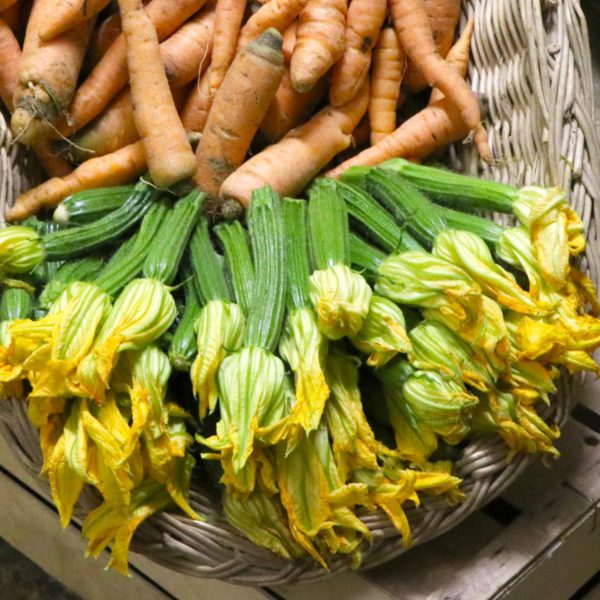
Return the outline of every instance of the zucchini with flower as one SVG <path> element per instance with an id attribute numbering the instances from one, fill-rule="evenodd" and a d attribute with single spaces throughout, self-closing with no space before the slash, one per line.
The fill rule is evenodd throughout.
<path id="1" fill-rule="evenodd" d="M 284 327 L 279 344 L 279 353 L 290 366 L 294 375 L 296 400 L 289 418 L 289 428 L 300 427 L 307 433 L 317 428 L 330 392 L 325 377 L 323 366 L 328 350 L 328 340 L 318 327 L 317 318 L 310 301 L 309 282 L 310 270 L 308 249 L 307 222 L 307 205 L 303 200 L 284 199 L 283 210 L 286 245 L 285 259 L 288 282 L 287 291 L 287 300 L 288 310 Z"/>
<path id="2" fill-rule="evenodd" d="M 527 186 L 519 188 L 496 182 L 483 180 L 440 169 L 418 165 L 402 159 L 385 162 L 383 167 L 394 171 L 433 199 L 467 211 L 490 210 L 514 215 L 530 234 L 541 271 L 551 284 L 559 289 L 565 284 L 569 269 L 569 257 L 579 255 L 585 248 L 585 239 L 583 225 L 578 215 L 569 205 L 566 193 L 559 188 L 547 188 L 536 186 Z"/>
<path id="3" fill-rule="evenodd" d="M 94 222 L 77 227 L 51 232 L 40 236 L 34 229 L 23 226 L 11 226 L 0 231 L 0 276 L 4 277 L 8 274 L 18 274 L 29 273 L 44 260 L 51 261 L 60 260 L 82 254 L 103 246 L 121 237 L 140 221 L 158 195 L 158 191 L 148 184 L 142 182 L 137 184 L 132 192 L 122 206 Z"/>
<path id="4" fill-rule="evenodd" d="M 310 297 L 318 318 L 319 329 L 330 339 L 337 340 L 343 337 L 355 335 L 361 328 L 368 313 L 372 290 L 362 275 L 350 268 L 348 217 L 344 201 L 332 180 L 319 179 L 309 189 L 309 206 L 308 210 L 312 261 L 315 269 L 310 276 Z"/>
<path id="5" fill-rule="evenodd" d="M 176 306 L 169 287 L 176 275 L 186 246 L 198 218 L 204 197 L 200 192 L 194 191 L 178 202 L 167 217 L 155 241 L 152 245 L 143 267 L 144 278 L 131 280 L 120 294 L 87 355 L 78 365 L 77 377 L 80 388 L 77 395 L 101 401 L 105 391 L 109 386 L 110 376 L 121 351 L 140 349 L 156 340 L 169 329 L 176 316 Z"/>
<path id="6" fill-rule="evenodd" d="M 285 304 L 284 226 L 280 199 L 267 187 L 254 191 L 248 217 L 248 226 L 255 271 L 253 301 L 244 330 L 242 347 L 222 360 L 217 375 L 220 416 L 215 435 L 207 439 L 201 438 L 201 442 L 219 454 L 225 471 L 224 482 L 234 487 L 239 486 L 238 491 L 246 494 L 253 490 L 254 477 L 259 461 L 254 454 L 261 437 L 282 436 L 284 419 L 288 409 L 288 384 L 283 361 L 274 353 L 282 328 Z"/>
<path id="7" fill-rule="evenodd" d="M 191 377 L 194 395 L 198 398 L 200 419 L 213 412 L 218 401 L 217 372 L 222 362 L 228 354 L 241 348 L 245 323 L 245 316 L 240 305 L 232 300 L 224 275 L 220 257 L 215 251 L 211 243 L 208 222 L 202 218 L 196 228 L 190 242 L 190 254 L 196 290 L 202 305 L 195 327 L 197 338 L 197 356 L 191 367 Z"/>

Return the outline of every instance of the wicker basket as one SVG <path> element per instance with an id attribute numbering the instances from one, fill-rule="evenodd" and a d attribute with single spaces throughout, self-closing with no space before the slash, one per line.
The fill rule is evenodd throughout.
<path id="1" fill-rule="evenodd" d="M 597 180 L 600 152 L 594 124 L 591 68 L 586 25 L 577 0 L 465 0 L 463 22 L 471 15 L 475 20 L 470 79 L 487 109 L 490 136 L 497 162 L 483 169 L 485 175 L 511 184 L 540 183 L 561 185 L 571 192 L 571 202 L 586 223 L 589 243 L 584 266 L 598 283 L 598 235 L 594 199 L 600 198 Z M 225 522 L 217 495 L 199 478 L 194 482 L 190 500 L 199 513 L 209 516 L 207 523 L 196 523 L 178 514 L 163 514 L 153 517 L 137 531 L 132 550 L 177 571 L 201 577 L 213 577 L 239 584 L 266 586 L 319 579 L 329 575 L 311 561 L 287 562 L 244 539 Z M 467 446 L 456 465 L 458 474 L 464 479 L 463 489 L 468 493 L 466 503 L 452 508 L 438 499 L 427 499 L 420 508 L 407 510 L 417 545 L 448 530 L 502 491 L 519 476 L 532 459 L 521 456 L 507 464 L 505 444 L 496 437 L 478 439 Z M 0 403 L 0 428 L 18 459 L 35 476 L 41 463 L 37 431 L 29 424 L 24 403 L 13 400 Z M 23 151 L 13 146 L 5 123 L 0 114 L 0 204 L 8 203 L 35 178 L 34 168 Z M 363 568 L 374 567 L 405 551 L 396 530 L 382 513 L 366 514 L 364 521 L 373 533 L 374 543 L 364 551 Z M 544 418 L 562 426 L 568 415 L 574 380 L 562 379 L 559 393 Z M 477 173 L 483 170 L 473 149 L 460 145 L 450 150 L 450 162 L 468 173 Z M 99 501 L 87 490 L 79 503 L 80 516 Z M 331 574 L 349 569 L 343 556 L 331 561 Z M 49 494 L 44 483 L 43 493 Z"/>

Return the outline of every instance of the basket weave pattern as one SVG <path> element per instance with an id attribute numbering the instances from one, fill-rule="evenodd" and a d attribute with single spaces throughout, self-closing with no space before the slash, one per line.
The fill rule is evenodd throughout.
<path id="1" fill-rule="evenodd" d="M 473 149 L 459 144 L 450 150 L 450 163 L 466 172 L 517 185 L 532 183 L 559 185 L 570 191 L 571 203 L 582 217 L 588 231 L 588 251 L 582 263 L 597 284 L 599 280 L 598 226 L 595 217 L 595 200 L 600 198 L 598 183 L 600 147 L 594 125 L 591 67 L 586 24 L 577 0 L 464 0 L 462 25 L 469 16 L 476 20 L 469 77 L 487 112 L 487 124 L 497 163 L 483 167 Z M 217 495 L 200 479 L 192 485 L 191 505 L 209 520 L 201 524 L 177 514 L 159 514 L 141 526 L 135 536 L 132 550 L 179 572 L 202 577 L 214 577 L 234 583 L 265 586 L 319 579 L 328 575 L 311 561 L 287 562 L 238 535 L 224 520 Z M 420 508 L 407 509 L 416 545 L 447 531 L 502 491 L 519 476 L 533 458 L 521 455 L 508 464 L 505 444 L 497 437 L 484 437 L 469 444 L 456 464 L 457 474 L 463 478 L 467 501 L 453 508 L 438 498 L 426 498 Z M 13 453 L 30 473 L 37 476 L 42 461 L 37 432 L 28 421 L 25 403 L 12 400 L 0 402 L 0 433 L 8 440 Z M 34 163 L 13 143 L 5 121 L 0 113 L 0 210 L 37 179 Z M 373 533 L 374 543 L 364 550 L 363 567 L 373 567 L 405 551 L 398 533 L 383 513 L 371 513 L 362 518 Z M 559 384 L 560 390 L 544 418 L 561 426 L 569 414 L 569 399 L 574 397 L 578 381 L 564 378 Z M 97 504 L 98 498 L 85 490 L 78 507 L 80 517 Z M 342 556 L 331 561 L 332 574 L 349 568 Z M 50 496 L 45 483 L 41 492 Z"/>

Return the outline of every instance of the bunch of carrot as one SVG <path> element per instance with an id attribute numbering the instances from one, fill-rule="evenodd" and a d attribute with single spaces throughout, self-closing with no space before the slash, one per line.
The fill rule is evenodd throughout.
<path id="1" fill-rule="evenodd" d="M 234 200 L 246 207 L 253 190 L 268 183 L 280 195 L 297 195 L 322 170 L 335 177 L 351 165 L 372 165 L 396 156 L 419 160 L 450 143 L 472 136 L 484 160 L 491 157 L 477 99 L 465 81 L 472 25 L 470 21 L 454 44 L 461 0 L 267 0 L 258 4 L 240 0 L 137 0 L 34 0 L 29 14 L 24 2 L 0 0 L 0 97 L 12 113 L 11 127 L 16 141 L 33 148 L 51 179 L 20 196 L 7 217 L 16 222 L 46 207 L 53 207 L 74 191 L 125 183 L 147 172 L 156 186 L 165 188 L 193 182 L 212 198 L 214 210 L 226 215 Z M 419 93 L 429 86 L 435 88 L 426 107 L 401 124 L 396 114 L 409 93 Z M 189 133 L 203 133 L 194 155 Z"/>

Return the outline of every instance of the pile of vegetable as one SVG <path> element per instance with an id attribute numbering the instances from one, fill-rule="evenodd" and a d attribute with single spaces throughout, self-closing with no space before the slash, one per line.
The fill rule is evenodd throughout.
<path id="1" fill-rule="evenodd" d="M 82 523 L 89 553 L 95 556 L 112 544 L 111 566 L 126 573 L 128 546 L 138 525 L 155 512 L 176 506 L 193 519 L 203 519 L 188 499 L 192 474 L 197 485 L 220 485 L 227 521 L 249 539 L 290 560 L 308 555 L 325 568 L 331 555 L 344 554 L 355 567 L 372 536 L 360 515 L 383 510 L 408 546 L 412 537 L 405 507 L 433 494 L 455 504 L 464 498 L 453 466 L 463 444 L 481 435 L 498 435 L 506 442 L 508 458 L 524 452 L 557 456 L 554 442 L 560 433 L 542 417 L 561 370 L 600 372 L 591 354 L 600 344 L 600 307 L 593 284 L 575 265 L 585 246 L 583 226 L 561 190 L 530 186 L 519 189 L 397 159 L 375 167 L 354 167 L 338 180 L 320 177 L 308 188 L 308 200 L 278 197 L 269 186 L 254 190 L 246 219 L 212 225 L 200 209 L 210 198 L 195 190 L 178 199 L 147 183 L 78 193 L 57 207 L 54 223 L 36 219 L 0 231 L 0 270 L 4 287 L 0 309 L 0 395 L 26 398 L 30 418 L 39 431 L 46 475 L 63 524 L 67 525 L 84 484 L 96 488 L 102 501 Z M 515 216 L 517 225 L 508 228 L 473 213 L 487 209 Z"/>
<path id="2" fill-rule="evenodd" d="M 193 184 L 209 196 L 206 212 L 227 217 L 239 216 L 254 190 L 268 184 L 279 196 L 296 196 L 324 169 L 335 177 L 352 165 L 373 165 L 397 156 L 419 161 L 456 140 L 473 140 L 485 161 L 492 158 L 477 99 L 465 81 L 473 22 L 467 23 L 459 39 L 453 43 L 461 6 L 460 0 L 238 0 L 117 0 L 34 0 L 33 5 L 17 0 L 0 2 L 0 98 L 12 114 L 10 122 L 15 141 L 31 148 L 51 178 L 17 198 L 6 218 L 18 222 L 78 191 L 130 183 L 146 173 L 159 188 Z"/>

